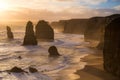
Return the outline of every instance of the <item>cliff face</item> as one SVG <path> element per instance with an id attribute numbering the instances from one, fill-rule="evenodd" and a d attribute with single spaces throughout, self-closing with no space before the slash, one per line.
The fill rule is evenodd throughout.
<path id="1" fill-rule="evenodd" d="M 98 49 L 102 49 L 104 45 L 104 38 L 105 26 L 106 26 L 113 20 L 119 17 L 120 17 L 120 14 L 115 14 L 113 15 L 112 15 L 104 17 L 93 17 L 89 19 L 78 19 L 64 20 L 60 22 L 61 21 L 57 22 L 56 23 L 56 28 L 58 29 L 60 28 L 65 31 L 62 32 L 66 33 L 79 34 L 84 34 L 85 38 L 85 42 L 86 41 L 92 42 L 95 41 L 99 42 L 97 47 Z"/>
<path id="2" fill-rule="evenodd" d="M 96 40 L 97 41 L 99 41 L 98 46 L 95 46 L 99 49 L 103 49 L 104 43 L 104 37 L 105 27 L 113 20 L 119 17 L 120 17 L 120 14 L 115 14 L 113 15 L 112 15 L 104 17 L 98 17 L 90 18 L 88 21 L 86 30 L 84 34 L 85 34 L 85 40 L 87 41 L 91 41 L 89 42 L 93 41 L 92 42 Z"/>
<path id="3" fill-rule="evenodd" d="M 64 27 L 66 23 L 66 21 L 65 20 L 61 20 L 57 22 L 53 22 L 50 24 L 53 29 L 57 32 L 63 32 L 64 31 Z"/>
<path id="4" fill-rule="evenodd" d="M 42 20 L 41 22 L 40 20 L 36 26 L 36 35 L 37 39 L 45 41 L 53 41 L 54 39 L 54 32 L 50 25 L 45 21 Z"/>
<path id="5" fill-rule="evenodd" d="M 54 29 L 60 32 L 68 33 L 75 34 L 84 34 L 84 32 L 86 28 L 86 22 L 89 20 L 87 19 L 73 19 L 69 20 L 62 20 L 58 22 L 52 22 L 51 25 L 53 28 Z"/>
<path id="6" fill-rule="evenodd" d="M 33 30 L 33 25 L 31 21 L 29 21 L 26 26 L 26 30 L 24 39 L 23 44 L 24 45 L 37 45 L 37 41 Z"/>
<path id="7" fill-rule="evenodd" d="M 68 20 L 65 25 L 64 28 L 64 33 L 68 33 L 79 34 L 84 34 L 84 32 L 87 26 L 87 24 L 86 24 L 88 20 L 86 19 L 70 19 L 72 20 Z"/>
<path id="8" fill-rule="evenodd" d="M 104 60 L 104 69 L 112 74 L 116 75 L 116 76 L 120 77 L 120 18 L 118 18 L 114 20 L 105 28 L 104 44 L 103 54 Z"/>
<path id="9" fill-rule="evenodd" d="M 104 27 L 106 26 L 106 18 L 104 17 L 93 17 L 95 18 L 90 18 L 87 23 L 87 27 L 84 34 L 85 35 L 85 39 L 86 41 L 95 40 L 100 40 L 102 36 L 102 32 L 104 31 Z"/>

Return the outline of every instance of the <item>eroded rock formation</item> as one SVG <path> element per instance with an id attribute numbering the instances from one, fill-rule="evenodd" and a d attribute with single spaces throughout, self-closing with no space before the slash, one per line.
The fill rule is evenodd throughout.
<path id="1" fill-rule="evenodd" d="M 37 41 L 33 30 L 33 25 L 31 21 L 29 21 L 26 26 L 26 30 L 24 39 L 23 44 L 24 45 L 37 45 Z"/>
<path id="2" fill-rule="evenodd" d="M 37 39 L 45 41 L 53 41 L 54 39 L 54 32 L 50 25 L 46 22 L 46 21 L 42 20 L 41 21 L 40 20 L 36 26 L 36 35 Z"/>
<path id="3" fill-rule="evenodd" d="M 61 55 L 59 54 L 57 48 L 55 46 L 51 46 L 48 51 L 49 52 L 49 56 L 52 57 L 57 57 Z"/>
<path id="4" fill-rule="evenodd" d="M 8 25 L 7 28 L 7 35 L 8 39 L 14 39 L 14 37 L 10 27 Z"/>
<path id="5" fill-rule="evenodd" d="M 112 74 L 116 75 L 116 76 L 120 77 L 120 18 L 118 18 L 114 20 L 105 28 L 104 46 L 103 52 L 104 62 L 104 69 Z"/>

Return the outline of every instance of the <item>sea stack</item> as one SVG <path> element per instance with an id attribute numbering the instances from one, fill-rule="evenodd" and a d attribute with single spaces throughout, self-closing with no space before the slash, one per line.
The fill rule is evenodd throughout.
<path id="1" fill-rule="evenodd" d="M 105 28 L 104 44 L 103 54 L 104 60 L 104 68 L 107 72 L 111 72 L 110 73 L 119 77 L 120 77 L 120 18 L 118 18 L 114 20 Z"/>
<path id="2" fill-rule="evenodd" d="M 33 25 L 31 21 L 29 21 L 26 26 L 26 30 L 24 39 L 23 44 L 24 45 L 37 45 L 37 41 L 33 30 Z"/>
<path id="3" fill-rule="evenodd" d="M 7 35 L 8 39 L 14 39 L 14 37 L 10 27 L 8 25 L 7 28 Z"/>
<path id="4" fill-rule="evenodd" d="M 38 22 L 36 26 L 36 37 L 38 40 L 45 41 L 54 41 L 54 31 L 48 23 L 49 22 L 47 22 L 43 20 L 42 20 Z"/>
<path id="5" fill-rule="evenodd" d="M 49 52 L 49 56 L 52 57 L 59 57 L 60 55 L 58 52 L 57 48 L 55 46 L 51 46 L 48 51 Z"/>

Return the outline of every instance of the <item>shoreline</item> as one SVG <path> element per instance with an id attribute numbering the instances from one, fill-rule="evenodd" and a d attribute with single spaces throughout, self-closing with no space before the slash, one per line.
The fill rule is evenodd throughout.
<path id="1" fill-rule="evenodd" d="M 84 69 L 80 70 L 78 70 L 75 74 L 79 75 L 80 77 L 80 78 L 76 80 L 120 80 L 119 78 L 112 75 L 104 70 L 103 65 L 103 56 L 102 51 L 98 50 L 100 51 L 96 50 L 93 54 L 88 54 L 90 55 L 83 57 L 85 58 L 80 59 L 82 60 L 80 61 L 87 62 L 87 64 Z"/>

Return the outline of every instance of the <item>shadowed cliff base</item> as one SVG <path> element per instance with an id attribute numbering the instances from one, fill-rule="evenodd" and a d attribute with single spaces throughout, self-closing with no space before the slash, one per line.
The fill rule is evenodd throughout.
<path id="1" fill-rule="evenodd" d="M 79 70 L 75 73 L 77 74 L 81 77 L 80 78 L 76 80 L 119 80 L 119 78 L 114 76 L 111 74 L 105 71 L 103 67 L 103 58 L 102 51 L 97 51 L 96 53 L 92 54 L 89 55 L 83 58 L 82 61 L 88 62 L 87 63 L 87 64 L 84 69 L 80 70 Z"/>

